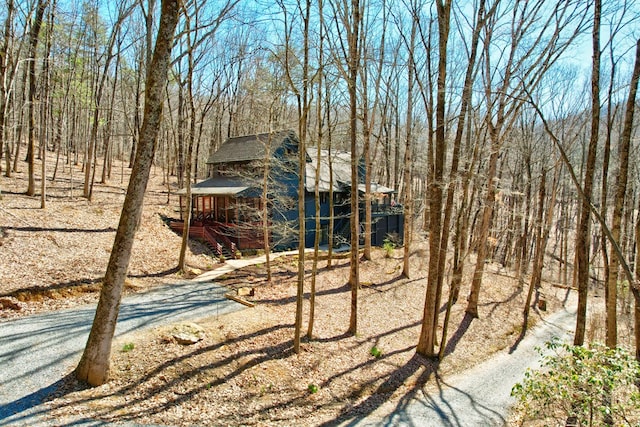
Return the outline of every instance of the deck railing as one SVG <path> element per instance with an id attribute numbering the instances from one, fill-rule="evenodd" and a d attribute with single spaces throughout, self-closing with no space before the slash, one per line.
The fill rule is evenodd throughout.
<path id="1" fill-rule="evenodd" d="M 237 247 L 235 243 L 231 241 L 229 237 L 225 235 L 222 231 L 218 229 L 219 225 L 213 227 L 207 226 L 203 227 L 214 236 L 217 240 L 221 241 L 224 246 L 229 250 L 232 256 L 236 256 L 235 255 L 237 251 Z M 220 224 L 219 222 L 215 224 Z"/>

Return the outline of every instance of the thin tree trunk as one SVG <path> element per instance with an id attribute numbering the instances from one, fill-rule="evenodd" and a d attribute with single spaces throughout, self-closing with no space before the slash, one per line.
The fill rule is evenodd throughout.
<path id="1" fill-rule="evenodd" d="M 298 124 L 300 139 L 299 147 L 298 166 L 298 216 L 299 220 L 298 235 L 298 265 L 296 307 L 294 341 L 294 353 L 300 354 L 300 344 L 302 329 L 302 324 L 305 266 L 305 247 L 306 233 L 305 192 L 306 162 L 307 120 L 308 116 L 309 66 L 309 29 L 311 2 L 310 0 L 306 0 L 305 5 L 303 20 L 304 48 L 303 46 L 302 95 L 297 91 L 298 109 Z M 289 65 L 287 60 L 287 73 L 291 86 L 295 87 L 291 79 Z"/>
<path id="2" fill-rule="evenodd" d="M 413 56 L 415 48 L 415 42 L 417 27 L 416 17 L 412 21 L 411 34 L 409 44 L 409 59 L 407 69 L 407 98 L 406 129 L 404 163 L 403 194 L 404 218 L 403 249 L 403 264 L 402 275 L 407 278 L 410 278 L 410 260 L 411 238 L 413 219 L 413 212 L 412 181 L 411 181 L 413 162 L 412 156 L 413 146 L 413 93 L 415 77 L 415 62 Z"/>
<path id="3" fill-rule="evenodd" d="M 5 82 L 7 78 L 9 43 L 11 36 L 11 26 L 13 18 L 14 6 L 13 0 L 6 1 L 6 17 L 3 34 L 2 44 L 0 47 L 0 151 L 4 150 L 5 156 L 5 177 L 11 178 L 11 148 L 8 140 L 5 141 L 5 126 L 7 119 L 6 115 L 9 98 L 9 94 L 6 89 Z"/>
<path id="4" fill-rule="evenodd" d="M 596 156 L 599 134 L 600 106 L 600 44 L 600 24 L 601 0 L 594 0 L 594 19 L 592 39 L 592 55 L 593 53 L 591 88 L 592 103 L 591 110 L 591 123 L 590 138 L 585 170 L 583 191 L 586 197 L 582 200 L 575 244 L 578 296 L 578 304 L 576 326 L 574 338 L 574 345 L 583 345 L 584 341 L 586 322 L 589 275 L 589 261 L 590 209 L 595 171 Z"/>
<path id="5" fill-rule="evenodd" d="M 332 269 L 332 264 L 334 237 L 335 213 L 333 182 L 334 178 L 332 152 L 332 135 L 331 112 L 330 108 L 331 104 L 331 98 L 327 79 L 325 79 L 325 109 L 327 128 L 327 145 L 329 177 L 329 219 L 328 242 L 327 269 Z"/>
<path id="6" fill-rule="evenodd" d="M 556 165 L 549 204 L 546 209 L 546 216 L 543 217 L 544 205 L 546 190 L 546 172 L 543 170 L 540 186 L 539 195 L 539 203 L 537 219 L 538 223 L 536 241 L 536 246 L 533 264 L 533 269 L 530 282 L 524 309 L 524 314 L 523 331 L 526 331 L 528 324 L 528 320 L 532 299 L 533 291 L 539 289 L 541 281 L 544 258 L 545 251 L 554 211 L 558 180 L 561 167 Z"/>
<path id="7" fill-rule="evenodd" d="M 262 193 L 261 197 L 262 201 L 262 220 L 263 242 L 265 254 L 265 261 L 267 273 L 267 283 L 271 283 L 272 279 L 271 264 L 271 253 L 269 218 L 269 186 L 270 164 L 268 156 L 271 151 L 273 129 L 271 123 L 273 119 L 271 111 L 270 113 L 270 119 L 269 133 L 267 141 L 267 147 L 265 151 L 264 167 L 262 185 Z"/>
<path id="8" fill-rule="evenodd" d="M 323 45 L 324 35 L 323 31 L 324 25 L 322 14 L 323 10 L 322 0 L 318 0 L 318 9 L 320 20 L 319 48 L 318 59 L 319 64 L 317 88 L 316 112 L 317 128 L 317 148 L 316 157 L 317 165 L 314 178 L 315 184 L 314 198 L 315 208 L 315 228 L 314 255 L 312 269 L 310 294 L 309 303 L 309 318 L 307 332 L 307 338 L 312 340 L 315 319 L 316 285 L 316 281 L 319 253 L 319 248 L 321 229 L 321 222 L 320 218 L 321 214 L 320 196 L 319 189 L 323 133 L 323 105 L 322 101 L 323 79 L 323 64 L 324 60 L 323 51 Z"/>
<path id="9" fill-rule="evenodd" d="M 349 107 L 350 114 L 349 123 L 350 146 L 351 152 L 351 235 L 350 275 L 349 280 L 351 290 L 351 306 L 348 333 L 357 335 L 358 305 L 358 290 L 360 285 L 359 272 L 359 204 L 358 184 L 359 184 L 357 145 L 357 80 L 359 64 L 359 35 L 361 19 L 360 0 L 351 0 L 351 27 L 348 32 L 349 36 L 348 45 L 348 77 Z"/>
<path id="10" fill-rule="evenodd" d="M 455 193 L 457 184 L 459 161 L 466 118 L 468 109 L 471 102 L 471 93 L 480 33 L 486 21 L 485 10 L 485 1 L 481 0 L 478 9 L 476 21 L 472 37 L 470 54 L 466 72 L 461 101 L 461 105 L 457 120 L 451 167 L 442 227 L 442 233 L 440 247 L 440 256 L 438 270 L 438 290 L 442 289 L 444 278 L 444 273 L 447 255 Z M 451 286 L 447 303 L 447 309 L 443 325 L 442 338 L 440 344 L 439 359 L 443 359 L 447 336 L 447 332 L 451 309 L 455 300 Z M 436 308 L 437 308 L 442 295 L 438 294 L 436 298 Z M 437 327 L 437 315 L 433 327 Z M 493 14 L 493 9 L 488 14 Z M 434 328 L 434 334 L 438 333 Z"/>
<path id="11" fill-rule="evenodd" d="M 495 201 L 496 187 L 494 177 L 496 176 L 500 145 L 499 138 L 495 129 L 490 125 L 491 145 L 489 163 L 487 174 L 487 186 L 480 228 L 479 242 L 477 250 L 477 255 L 476 266 L 472 280 L 471 289 L 466 310 L 466 313 L 475 318 L 478 318 L 478 312 L 479 294 L 483 276 L 484 268 L 487 252 L 487 245 L 493 212 L 493 208 Z"/>
<path id="12" fill-rule="evenodd" d="M 193 73 L 195 65 L 191 27 L 191 20 L 189 15 L 185 12 L 185 25 L 187 29 L 186 36 L 186 42 L 188 66 L 186 79 L 189 110 L 189 131 L 187 147 L 185 170 L 185 175 L 182 181 L 186 186 L 187 215 L 183 227 L 183 233 L 179 258 L 178 263 L 178 268 L 181 272 L 185 272 L 185 262 L 190 230 L 190 225 L 192 214 L 192 206 L 193 202 L 191 184 L 193 148 L 195 143 L 196 123 L 196 112 L 194 96 L 194 84 Z"/>
<path id="13" fill-rule="evenodd" d="M 28 110 L 28 129 L 29 129 L 27 158 L 28 166 L 28 188 L 26 194 L 30 196 L 35 195 L 35 174 L 34 170 L 35 154 L 35 127 L 34 108 L 36 85 L 35 61 L 37 52 L 37 46 L 41 27 L 45 9 L 48 5 L 48 0 L 38 0 L 35 17 L 31 27 L 29 43 L 30 47 L 29 52 L 29 87 Z"/>
<path id="14" fill-rule="evenodd" d="M 618 148 L 619 158 L 618 174 L 616 180 L 616 191 L 613 212 L 611 232 L 613 240 L 620 244 L 621 229 L 626 193 L 629 168 L 629 158 L 631 147 L 631 138 L 638 82 L 640 75 L 640 39 L 637 40 L 635 64 L 632 76 L 627 103 L 623 130 Z M 615 348 L 617 344 L 617 293 L 618 271 L 620 263 L 616 256 L 612 256 L 609 262 L 609 279 L 607 286 L 606 310 L 607 314 L 606 326 L 606 345 L 610 348 Z M 635 287 L 633 283 L 629 285 Z"/>

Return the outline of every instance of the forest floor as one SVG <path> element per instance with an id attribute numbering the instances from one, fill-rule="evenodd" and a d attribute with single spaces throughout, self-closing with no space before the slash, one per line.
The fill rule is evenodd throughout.
<path id="1" fill-rule="evenodd" d="M 373 251 L 373 260 L 361 262 L 357 336 L 346 335 L 350 313 L 349 262 L 346 258 L 333 259 L 333 268 L 327 268 L 326 258 L 319 261 L 316 279 L 316 303 L 313 339 L 303 339 L 300 355 L 293 352 L 297 257 L 285 256 L 273 261 L 271 283 L 267 282 L 265 264 L 234 271 L 217 281 L 228 288 L 252 287 L 255 307 L 198 321 L 206 337 L 192 346 L 178 344 L 171 336 L 172 324 L 118 338 L 112 354 L 111 380 L 104 386 L 88 389 L 70 379 L 61 396 L 49 402 L 52 418 L 79 414 L 104 420 L 171 425 L 320 425 L 344 417 L 365 416 L 383 404 L 425 387 L 435 374 L 446 376 L 466 369 L 517 343 L 523 329 L 522 311 L 527 292 L 510 271 L 494 263 L 487 263 L 480 298 L 479 319 L 464 316 L 473 263 L 469 260 L 459 300 L 453 307 L 444 360 L 438 363 L 415 355 L 423 310 L 428 256 L 424 237 L 416 235 L 411 249 L 411 279 L 401 277 L 403 249 L 397 248 L 389 255 L 380 248 Z M 9 179 L 0 176 L 0 321 L 45 311 L 95 303 L 113 242 L 126 186 L 128 169 L 119 169 L 107 184 L 95 184 L 91 202 L 82 197 L 82 171 L 74 167 L 73 180 L 68 165 L 55 182 L 49 182 L 47 208 L 40 210 L 40 198 L 24 196 L 27 185 L 24 171 Z M 178 199 L 163 182 L 162 172 L 154 169 L 145 202 L 145 207 L 132 255 L 126 290 L 128 294 L 185 279 L 175 271 L 181 239 L 166 225 L 166 218 L 177 218 Z M 547 304 L 547 312 L 532 311 L 529 327 L 545 315 L 560 309 L 568 292 L 545 280 L 541 292 Z M 187 257 L 191 277 L 219 265 L 205 247 L 193 241 Z M 309 303 L 305 299 L 303 336 L 307 331 Z M 307 262 L 306 293 L 311 283 L 311 262 Z M 444 289 L 442 308 L 449 297 Z M 592 336 L 598 328 L 590 326 Z"/>

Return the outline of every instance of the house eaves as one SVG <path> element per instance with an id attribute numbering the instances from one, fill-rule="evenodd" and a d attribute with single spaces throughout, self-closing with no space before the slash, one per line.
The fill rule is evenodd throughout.
<path id="1" fill-rule="evenodd" d="M 220 147 L 207 161 L 208 164 L 216 164 L 242 162 L 261 160 L 272 157 L 275 151 L 287 141 L 297 141 L 297 137 L 293 131 L 288 130 L 279 132 L 240 136 L 227 139 Z"/>

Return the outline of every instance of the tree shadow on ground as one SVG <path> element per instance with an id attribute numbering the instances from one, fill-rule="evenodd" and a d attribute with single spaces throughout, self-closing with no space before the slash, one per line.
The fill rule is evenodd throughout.
<path id="1" fill-rule="evenodd" d="M 438 389 L 438 400 L 434 395 L 424 394 L 424 406 L 437 414 L 438 420 L 443 426 L 459 427 L 470 425 L 470 419 L 476 425 L 506 425 L 506 421 L 500 413 L 475 400 L 471 394 L 461 389 L 448 384 L 436 373 L 435 378 L 435 383 Z M 456 413 L 456 411 L 460 412 L 460 407 L 456 408 L 455 401 L 468 401 L 465 411 L 461 413 Z"/>
<path id="2" fill-rule="evenodd" d="M 135 382 L 128 383 L 121 387 L 112 387 L 97 395 L 75 400 L 72 404 L 77 405 L 87 404 L 105 399 L 118 398 L 127 395 L 132 397 L 122 403 L 105 407 L 97 412 L 97 416 L 111 418 L 116 414 L 121 414 L 126 407 L 145 401 L 149 403 L 142 409 L 131 411 L 123 416 L 118 416 L 119 421 L 133 420 L 139 417 L 157 413 L 188 400 L 195 394 L 227 382 L 253 367 L 270 360 L 286 358 L 292 355 L 292 340 L 281 341 L 273 345 L 232 354 L 219 358 L 214 362 L 204 366 L 192 366 L 192 370 L 181 372 L 179 376 L 172 375 L 172 368 L 185 361 L 190 367 L 189 360 L 205 353 L 218 351 L 224 346 L 228 346 L 285 329 L 294 328 L 291 324 L 275 326 L 221 341 L 208 346 L 197 348 L 190 352 L 167 360 L 151 369 Z M 168 402 L 154 398 L 183 382 L 198 376 L 204 371 L 230 365 L 236 368 L 210 381 L 202 381 L 199 386 L 191 389 Z M 64 396 L 69 392 L 84 390 L 90 388 L 86 384 L 79 382 L 71 372 L 68 376 L 43 390 L 49 390 L 48 395 L 52 398 L 44 399 L 40 404 Z M 63 409 L 70 404 L 64 401 L 58 404 L 54 403 L 48 404 L 52 410 Z M 141 392 L 139 388 L 152 383 L 154 387 L 148 387 Z M 245 363 L 233 363 L 243 358 L 248 358 Z M 15 405 L 15 401 L 8 405 Z"/>
<path id="3" fill-rule="evenodd" d="M 404 394 L 396 406 L 395 412 L 402 408 L 407 406 L 412 399 L 417 396 L 418 392 L 422 389 L 422 385 L 426 383 L 437 370 L 439 365 L 437 361 L 427 359 L 419 355 L 415 354 L 408 362 L 391 373 L 376 389 L 370 396 L 357 405 L 349 409 L 345 412 L 336 420 L 326 422 L 320 425 L 326 427 L 336 425 L 338 422 L 346 426 L 354 426 L 363 418 L 372 413 L 379 408 L 401 387 L 405 385 L 408 381 L 422 370 L 417 379 L 411 381 L 415 384 Z M 402 350 L 403 351 L 408 351 L 414 347 Z M 394 425 L 392 419 L 389 424 Z M 365 384 L 363 388 L 371 385 Z"/>
<path id="4" fill-rule="evenodd" d="M 292 349 L 292 340 L 288 338 L 293 324 L 277 325 L 211 344 L 165 360 L 156 366 L 149 367 L 145 374 L 136 380 L 120 386 L 112 387 L 82 398 L 49 403 L 53 411 L 62 410 L 69 404 L 80 407 L 85 404 L 99 408 L 93 416 L 121 421 L 135 421 L 142 417 L 159 414 L 188 401 L 195 396 L 233 380 L 249 369 L 263 366 L 265 370 L 271 365 L 265 363 L 295 356 Z M 344 416 L 352 416 L 382 404 L 409 378 L 425 365 L 429 373 L 422 373 L 419 384 L 430 377 L 437 364 L 415 356 L 408 363 L 392 372 L 374 373 L 358 384 L 357 388 L 334 388 L 334 398 L 311 406 L 309 400 L 309 391 L 285 388 L 282 392 L 287 396 L 259 407 L 262 414 L 274 410 L 297 408 L 302 411 L 331 410 L 337 401 L 347 406 L 360 395 L 369 394 L 372 387 L 379 384 L 374 392 L 363 403 L 346 412 Z M 355 365 L 347 365 L 317 385 L 322 389 L 330 390 L 337 381 L 341 384 L 351 375 L 359 371 L 370 372 L 373 366 L 388 363 L 394 356 L 414 350 L 412 346 L 392 351 L 379 357 L 372 356 Z M 233 409 L 233 413 L 218 420 L 221 424 L 234 423 L 238 420 L 248 420 L 256 415 L 254 408 L 247 405 Z M 367 347 L 375 340 L 402 330 L 415 327 L 416 322 L 380 334 L 363 341 L 354 340 L 353 345 Z M 247 348 L 241 345 L 243 341 L 252 341 L 271 334 L 276 334 L 275 340 L 269 340 L 269 344 L 258 347 Z M 66 390 L 81 390 L 85 387 L 70 376 L 60 388 Z M 198 363 L 196 357 L 205 353 L 220 354 L 206 364 Z M 321 340 L 313 340 L 310 344 L 347 338 L 350 336 L 345 334 Z M 245 392 L 259 400 L 262 392 L 248 388 Z M 229 353 L 226 349 L 232 348 L 237 343 L 242 351 Z M 112 405 L 100 405 L 100 401 L 117 402 Z M 173 397 L 168 401 L 162 397 L 173 392 Z M 181 373 L 175 375 L 177 368 Z M 220 372 L 213 375 L 209 372 Z M 182 370 L 186 365 L 190 368 Z"/>
<path id="5" fill-rule="evenodd" d="M 523 321 L 520 332 L 518 336 L 512 345 L 509 349 L 508 354 L 511 354 L 515 352 L 520 344 L 524 339 L 529 328 L 529 318 L 531 315 L 531 309 L 535 314 L 540 315 L 539 311 L 535 307 L 530 307 L 530 309 L 525 315 L 523 312 Z"/>
<path id="6" fill-rule="evenodd" d="M 492 307 L 487 315 L 488 316 L 493 315 L 496 310 L 501 306 L 509 303 L 516 299 L 523 291 L 522 287 L 518 286 L 508 297 L 502 300 L 481 304 L 481 306 L 488 307 Z"/>
<path id="7" fill-rule="evenodd" d="M 475 317 L 466 312 L 456 331 L 451 337 L 447 343 L 445 347 L 444 356 L 448 355 L 454 352 L 456 347 L 470 327 Z"/>
<path id="8" fill-rule="evenodd" d="M 47 407 L 35 409 L 37 406 L 52 400 L 63 395 L 60 390 L 64 389 L 64 386 L 73 380 L 73 373 L 68 375 L 57 381 L 30 394 L 8 403 L 0 405 L 0 425 L 5 425 L 4 420 L 10 420 L 8 425 L 17 424 L 22 421 L 26 425 L 32 424 L 30 417 L 42 415 L 49 411 Z"/>

